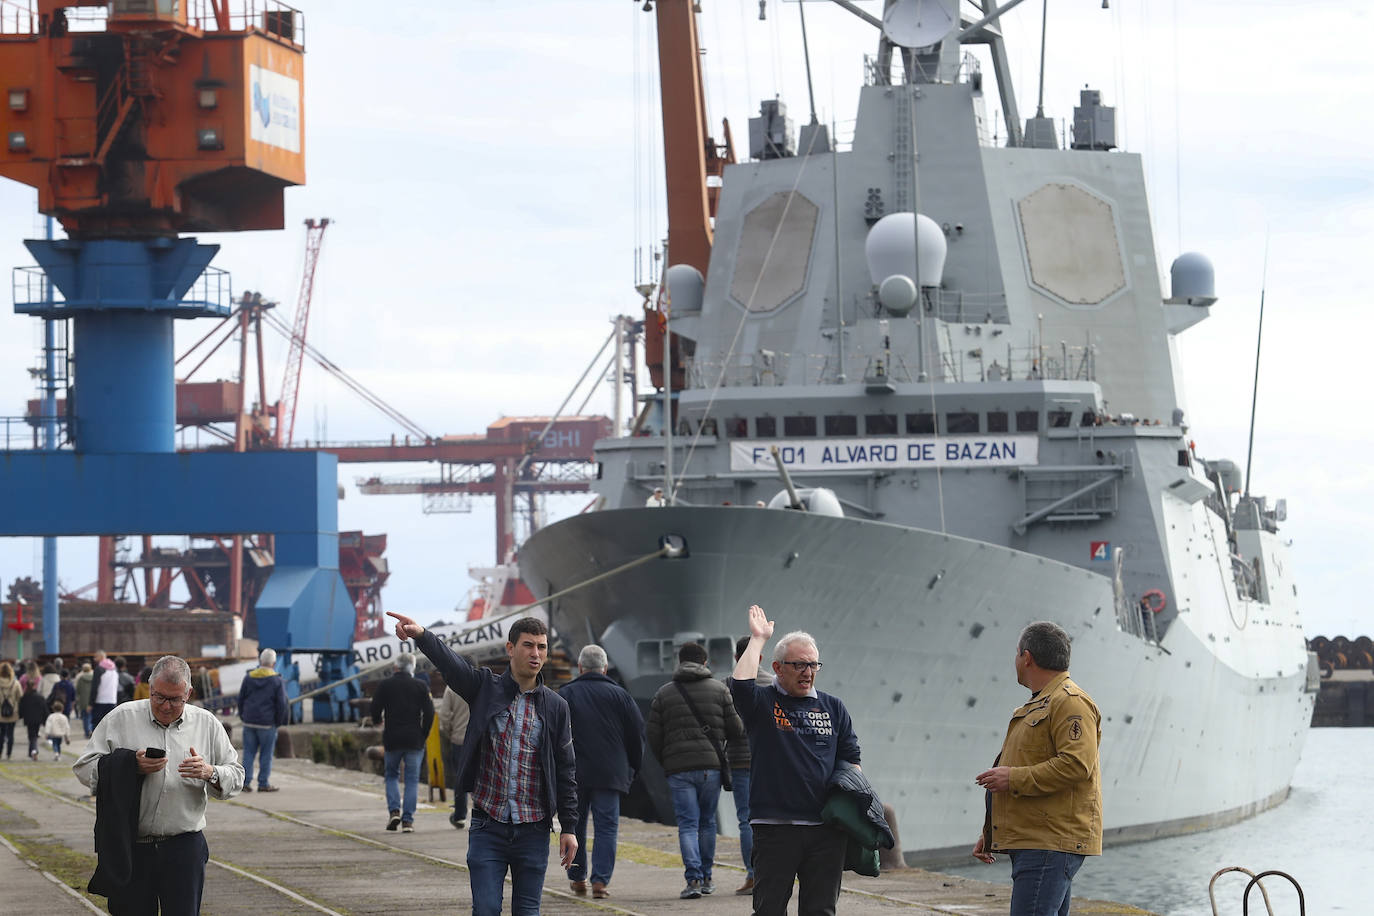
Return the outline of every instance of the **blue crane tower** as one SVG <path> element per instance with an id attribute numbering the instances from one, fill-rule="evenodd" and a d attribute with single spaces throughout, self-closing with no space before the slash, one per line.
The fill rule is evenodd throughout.
<path id="1" fill-rule="evenodd" d="M 0 174 L 37 188 L 40 211 L 60 219 L 68 238 L 24 242 L 39 266 L 16 272 L 15 312 L 71 323 L 73 366 L 67 401 L 68 450 L 0 452 L 0 536 L 78 536 L 132 534 L 273 534 L 276 566 L 256 606 L 260 645 L 279 650 L 279 668 L 294 682 L 291 652 L 320 652 L 319 674 L 326 684 L 351 674 L 354 611 L 338 569 L 337 459 L 314 452 L 192 453 L 175 451 L 174 320 L 229 315 L 228 275 L 208 265 L 219 249 L 179 233 L 283 228 L 283 189 L 304 182 L 303 15 L 279 2 L 269 8 L 227 0 L 200 5 L 122 0 L 52 0 L 30 15 L 0 23 L 0 81 L 5 92 Z M 347 719 L 355 683 L 315 698 L 316 721 Z M 44 643 L 49 652 L 61 651 L 58 620 L 44 615 Z"/>

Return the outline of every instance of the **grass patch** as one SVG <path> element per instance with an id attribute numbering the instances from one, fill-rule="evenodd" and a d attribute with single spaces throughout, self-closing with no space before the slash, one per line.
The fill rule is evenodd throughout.
<path id="1" fill-rule="evenodd" d="M 25 857 L 35 862 L 39 867 L 55 876 L 64 884 L 83 894 L 92 901 L 100 901 L 104 899 L 86 893 L 86 885 L 95 870 L 97 861 L 93 853 L 78 852 L 56 841 L 10 835 L 6 838 L 17 847 Z"/>

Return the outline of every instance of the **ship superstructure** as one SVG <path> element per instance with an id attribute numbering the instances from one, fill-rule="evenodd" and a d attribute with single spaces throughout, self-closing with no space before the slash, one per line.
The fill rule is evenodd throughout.
<path id="1" fill-rule="evenodd" d="M 998 749 L 1008 710 L 1025 700 L 1010 666 L 1019 629 L 1037 619 L 1057 620 L 1074 638 L 1073 672 L 1102 708 L 1105 821 L 1110 838 L 1135 838 L 1226 823 L 1284 799 L 1310 720 L 1316 682 L 1299 623 L 1296 586 L 1278 530 L 1286 508 L 1244 491 L 1235 464 L 1201 455 L 1190 439 L 1174 336 L 1206 317 L 1215 297 L 1209 263 L 1193 253 L 1174 261 L 1167 295 L 1160 282 L 1140 157 L 1115 149 L 1114 113 L 1093 89 L 1083 90 L 1066 147 L 1042 116 L 1019 120 L 996 20 L 969 16 L 934 35 L 902 29 L 903 3 L 888 2 L 884 34 L 862 90 L 852 146 L 841 150 L 815 121 L 793 143 L 783 106 L 768 101 L 751 127 L 751 160 L 722 166 L 706 270 L 670 255 L 661 301 L 676 338 L 655 382 L 673 385 L 647 434 L 599 442 L 601 510 L 545 527 L 521 548 L 521 570 L 536 595 L 551 595 L 672 543 L 674 558 L 648 563 L 556 599 L 550 614 L 571 643 L 599 642 L 636 696 L 646 699 L 669 677 L 681 642 L 701 640 L 717 673 L 728 673 L 749 604 L 761 603 L 783 628 L 813 632 L 827 667 L 821 688 L 844 697 L 854 715 L 868 776 L 898 814 L 904 848 L 914 860 L 966 854 L 982 818 L 983 796 L 972 780 Z M 1008 139 L 992 138 L 979 62 L 963 45 L 989 43 Z M 808 511 L 788 510 L 777 461 L 808 497 Z M 648 508 L 645 497 L 668 480 L 671 506 Z"/>

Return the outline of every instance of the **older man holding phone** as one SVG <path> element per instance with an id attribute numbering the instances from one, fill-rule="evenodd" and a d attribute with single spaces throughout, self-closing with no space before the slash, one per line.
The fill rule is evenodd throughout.
<path id="1" fill-rule="evenodd" d="M 118 705 L 99 722 L 72 771 L 97 797 L 97 836 L 101 838 L 100 864 L 90 890 L 109 898 L 111 912 L 138 914 L 198 914 L 209 852 L 203 833 L 208 795 L 223 799 L 235 795 L 243 785 L 244 771 L 221 723 L 213 713 L 187 703 L 191 693 L 191 675 L 185 660 L 165 655 L 154 664 L 150 680 L 150 698 Z M 132 873 L 107 868 L 107 858 L 119 849 L 132 855 Z M 137 798 L 136 833 L 130 838 L 119 815 L 126 813 L 131 821 L 133 800 Z"/>

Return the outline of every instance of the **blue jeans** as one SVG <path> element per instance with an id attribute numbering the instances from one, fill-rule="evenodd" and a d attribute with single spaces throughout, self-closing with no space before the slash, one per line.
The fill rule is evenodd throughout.
<path id="1" fill-rule="evenodd" d="M 614 789 L 582 787 L 578 786 L 578 823 L 575 833 L 579 848 L 567 875 L 570 881 L 582 881 L 587 879 L 587 862 L 586 841 L 588 812 L 595 818 L 594 846 L 590 880 L 595 884 L 609 885 L 614 866 L 618 833 L 620 793 Z"/>
<path id="2" fill-rule="evenodd" d="M 738 822 L 741 856 L 746 869 L 748 878 L 754 878 L 754 868 L 752 859 L 753 839 L 752 829 L 749 822 L 750 816 L 749 798 L 751 769 L 747 768 L 732 768 L 733 795 Z"/>
<path id="3" fill-rule="evenodd" d="M 678 828 L 680 853 L 683 860 L 686 881 L 711 882 L 716 836 L 716 812 L 721 786 L 719 770 L 695 770 L 671 774 L 667 778 Z"/>
<path id="4" fill-rule="evenodd" d="M 501 916 L 505 876 L 509 868 L 512 879 L 511 915 L 516 916 L 538 916 L 543 885 L 550 854 L 550 823 L 545 821 L 529 824 L 513 824 L 497 821 L 474 808 L 469 826 L 467 864 L 469 869 L 473 916 Z"/>
<path id="5" fill-rule="evenodd" d="M 1009 916 L 1069 916 L 1072 880 L 1084 861 L 1083 855 L 1047 850 L 1011 850 L 1013 887 Z"/>
<path id="6" fill-rule="evenodd" d="M 384 778 L 386 799 L 389 811 L 394 812 L 400 810 L 403 824 L 413 823 L 417 799 L 418 779 L 423 760 L 424 749 L 412 750 L 386 750 Z M 403 760 L 405 771 L 404 804 L 398 788 L 398 777 Z"/>
<path id="7" fill-rule="evenodd" d="M 242 729 L 243 737 L 243 750 L 244 786 L 252 784 L 255 758 L 259 759 L 259 788 L 270 785 L 270 776 L 278 728 L 263 728 L 244 724 Z"/>

